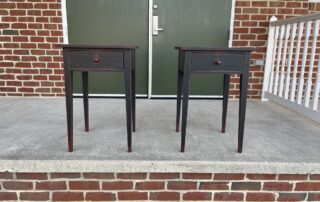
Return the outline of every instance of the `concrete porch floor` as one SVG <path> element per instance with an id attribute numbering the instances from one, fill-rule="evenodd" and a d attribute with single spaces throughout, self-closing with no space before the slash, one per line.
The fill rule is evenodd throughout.
<path id="1" fill-rule="evenodd" d="M 146 161 L 188 161 L 211 162 L 240 162 L 297 163 L 301 164 L 306 163 L 320 164 L 320 125 L 313 122 L 289 110 L 271 102 L 248 101 L 243 154 L 236 153 L 237 143 L 238 101 L 232 99 L 229 103 L 226 134 L 220 133 L 222 103 L 218 100 L 190 100 L 185 153 L 180 153 L 180 133 L 175 133 L 175 100 L 155 100 L 137 99 L 137 132 L 133 134 L 133 153 L 126 153 L 125 99 L 89 99 L 90 123 L 90 132 L 85 134 L 83 115 L 82 99 L 74 99 L 74 153 L 67 153 L 67 139 L 65 111 L 65 98 L 0 98 L 0 160 L 86 160 L 129 161 L 133 160 Z"/>

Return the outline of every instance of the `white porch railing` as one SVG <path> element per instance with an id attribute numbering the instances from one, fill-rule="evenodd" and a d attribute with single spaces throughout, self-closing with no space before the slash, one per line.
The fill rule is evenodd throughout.
<path id="1" fill-rule="evenodd" d="M 266 60 L 265 67 L 263 87 L 262 100 L 271 100 L 287 107 L 302 114 L 315 121 L 320 123 L 320 108 L 319 104 L 320 82 L 320 40 L 319 35 L 320 13 L 317 13 L 309 15 L 279 20 L 275 17 L 271 18 L 270 22 Z"/>

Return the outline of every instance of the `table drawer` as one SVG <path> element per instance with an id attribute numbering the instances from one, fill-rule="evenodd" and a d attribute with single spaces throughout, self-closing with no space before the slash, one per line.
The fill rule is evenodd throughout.
<path id="1" fill-rule="evenodd" d="M 121 51 L 115 51 L 95 50 L 71 50 L 70 53 L 70 59 L 71 63 L 70 65 L 71 69 L 86 69 L 84 68 L 91 69 L 120 69 L 118 70 L 123 69 L 123 52 Z"/>
<path id="2" fill-rule="evenodd" d="M 199 71 L 199 72 L 203 71 L 210 72 L 210 71 L 214 72 L 225 71 L 242 71 L 243 69 L 243 62 L 244 56 L 243 54 L 231 53 L 193 53 L 192 56 L 192 61 L 191 70 L 194 71 Z"/>

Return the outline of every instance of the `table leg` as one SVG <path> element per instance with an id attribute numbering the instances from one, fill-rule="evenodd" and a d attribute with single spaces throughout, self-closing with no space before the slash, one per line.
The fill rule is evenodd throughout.
<path id="1" fill-rule="evenodd" d="M 89 112 L 87 111 L 89 111 L 88 100 L 88 72 L 82 72 L 82 76 L 83 92 L 83 97 L 84 111 L 85 127 L 85 132 L 88 132 L 89 130 L 89 120 L 88 116 Z"/>
<path id="2" fill-rule="evenodd" d="M 190 76 L 190 70 L 186 70 L 184 71 L 183 82 L 183 98 L 182 115 L 182 119 L 181 142 L 181 152 L 184 152 L 185 148 L 185 140 L 186 135 L 187 117 L 188 109 L 189 91 L 189 86 L 190 80 L 189 82 Z"/>
<path id="3" fill-rule="evenodd" d="M 133 129 L 132 129 L 134 133 L 136 130 L 136 100 L 135 85 L 135 69 L 133 69 L 132 74 L 132 79 L 131 77 L 132 81 L 132 123 Z"/>
<path id="4" fill-rule="evenodd" d="M 71 152 L 73 151 L 73 72 L 68 70 L 65 70 L 65 87 L 66 105 L 67 123 L 68 141 L 68 151 Z"/>
<path id="5" fill-rule="evenodd" d="M 126 105 L 126 109 L 127 129 L 127 136 L 128 152 L 131 152 L 132 150 L 132 119 L 131 121 L 132 115 L 132 81 L 131 62 L 130 64 L 131 58 L 129 52 L 125 52 L 124 57 L 125 64 L 124 67 L 124 79 L 125 85 Z"/>
<path id="6" fill-rule="evenodd" d="M 182 87 L 183 73 L 182 71 L 178 69 L 178 73 L 177 86 L 177 101 L 176 118 L 176 132 L 179 132 L 180 122 L 181 103 Z"/>
<path id="7" fill-rule="evenodd" d="M 248 80 L 248 74 L 241 74 L 240 77 L 240 93 L 239 112 L 239 117 L 238 136 L 238 153 L 242 153 L 243 142 L 244 130 L 245 119 L 246 109 L 247 96 Z"/>
<path id="8" fill-rule="evenodd" d="M 226 124 L 227 112 L 228 104 L 229 88 L 230 78 L 230 74 L 224 74 L 224 78 L 223 91 L 223 103 L 222 120 L 222 127 L 221 132 L 224 133 L 225 133 Z"/>

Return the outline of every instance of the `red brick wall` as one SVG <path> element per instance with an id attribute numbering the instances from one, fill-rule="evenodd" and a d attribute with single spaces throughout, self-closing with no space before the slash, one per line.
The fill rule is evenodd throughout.
<path id="1" fill-rule="evenodd" d="M 257 52 L 252 54 L 252 59 L 265 59 L 266 55 L 269 21 L 273 15 L 280 19 L 288 18 L 288 17 L 305 15 L 316 11 L 320 11 L 320 3 L 311 3 L 306 0 L 294 0 L 296 1 L 288 0 L 237 0 L 236 5 L 233 47 L 241 47 L 252 46 L 258 48 Z M 252 65 L 250 69 L 250 76 L 248 97 L 252 99 L 260 99 L 262 87 L 263 82 L 264 66 Z M 238 84 L 233 84 L 231 93 L 234 95 L 238 95 Z M 231 80 L 238 83 L 239 77 L 236 76 Z"/>
<path id="2" fill-rule="evenodd" d="M 55 48 L 54 44 L 63 43 L 61 17 L 61 6 L 60 0 L 0 0 L 0 96 L 62 96 L 64 89 L 61 51 Z M 310 3 L 306 0 L 237 0 L 236 5 L 234 36 L 233 46 L 237 47 L 246 46 L 253 46 L 258 48 L 258 51 L 252 55 L 252 59 L 265 59 L 266 43 L 268 28 L 268 23 L 271 16 L 275 15 L 280 19 L 292 16 L 297 16 L 320 10 L 320 3 Z M 252 65 L 250 69 L 249 92 L 249 98 L 256 99 L 260 98 L 263 79 L 263 66 Z M 236 97 L 238 94 L 239 82 L 239 77 L 236 76 L 232 78 L 233 83 L 231 86 L 231 97 Z"/>
<path id="3" fill-rule="evenodd" d="M 303 201 L 320 201 L 320 175 L 310 175 L 304 174 L 300 175 L 278 174 L 221 174 L 202 173 L 198 174 L 190 173 L 137 173 L 133 174 L 123 173 L 12 173 L 6 172 L 0 174 L 0 201 L 9 200 L 40 201 L 77 201 L 90 200 L 95 201 L 102 200 L 106 201 L 125 200 L 154 200 L 185 201 L 204 200 L 209 201 L 213 200 L 218 201 Z"/>
<path id="4" fill-rule="evenodd" d="M 63 42 L 61 11 L 61 5 L 60 0 L 2 0 L 0 3 L 0 96 L 59 96 L 63 95 L 63 88 L 64 84 L 63 79 L 62 59 L 60 51 L 54 47 L 54 44 Z"/>

